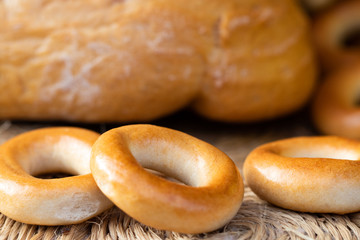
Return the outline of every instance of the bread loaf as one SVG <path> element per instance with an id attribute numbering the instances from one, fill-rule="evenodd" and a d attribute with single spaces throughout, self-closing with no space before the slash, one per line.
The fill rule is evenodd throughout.
<path id="1" fill-rule="evenodd" d="M 1 0 L 0 8 L 0 119 L 62 120 L 84 122 L 135 121 L 146 121 L 158 118 L 190 105 L 198 112 L 207 117 L 223 121 L 252 121 L 272 118 L 294 111 L 305 103 L 313 88 L 316 72 L 312 48 L 308 39 L 308 22 L 295 4 L 288 0 L 242 0 L 207 0 L 178 1 L 162 0 L 79 0 L 74 1 L 36 0 L 19 1 Z"/>

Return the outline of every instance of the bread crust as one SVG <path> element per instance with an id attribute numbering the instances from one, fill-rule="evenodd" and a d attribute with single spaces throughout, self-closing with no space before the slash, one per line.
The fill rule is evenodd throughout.
<path id="1" fill-rule="evenodd" d="M 190 105 L 198 112 L 207 117 L 224 121 L 255 121 L 284 115 L 301 107 L 307 100 L 312 91 L 316 75 L 313 52 L 308 37 L 308 21 L 292 1 L 282 0 L 278 3 L 270 0 L 246 1 L 194 0 L 189 2 L 161 0 L 104 1 L 96 0 L 61 1 L 47 0 L 30 0 L 26 1 L 0 1 L 0 8 L 0 42 L 0 89 L 4 89 L 0 95 L 0 118 L 21 119 L 49 119 L 85 122 L 146 121 L 158 118 Z"/>

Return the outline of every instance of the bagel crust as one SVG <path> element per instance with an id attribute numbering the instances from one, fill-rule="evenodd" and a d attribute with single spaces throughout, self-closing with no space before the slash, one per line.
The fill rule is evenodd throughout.
<path id="1" fill-rule="evenodd" d="M 329 74 L 325 81 L 321 84 L 317 93 L 315 96 L 312 109 L 313 120 L 317 128 L 323 133 L 330 135 L 334 135 L 357 139 L 360 139 L 360 96 L 359 94 L 360 84 L 359 80 L 360 76 L 360 62 L 344 67 Z"/>
<path id="2" fill-rule="evenodd" d="M 91 161 L 91 170 L 98 185 L 105 195 L 130 216 L 147 225 L 158 229 L 175 231 L 185 233 L 200 233 L 215 230 L 223 226 L 235 216 L 242 202 L 244 190 L 241 176 L 235 164 L 222 152 L 216 148 L 202 141 L 181 132 L 151 125 L 130 125 L 110 130 L 102 135 L 93 146 Z M 158 171 L 181 181 L 188 185 L 184 185 L 166 180 L 145 170 L 144 168 Z"/>
<path id="3" fill-rule="evenodd" d="M 310 43 L 308 21 L 293 1 L 285 0 L 226 0 L 193 0 L 189 1 L 147 0 L 118 1 L 112 0 L 79 0 L 75 1 L 39 0 L 13 1 L 0 1 L 0 119 L 49 119 L 88 122 L 107 122 L 148 121 L 174 112 L 189 105 L 199 113 L 207 117 L 223 121 L 252 121 L 272 118 L 295 111 L 307 101 L 313 89 L 316 75 L 313 50 Z"/>
<path id="4" fill-rule="evenodd" d="M 92 177 L 89 166 L 91 147 L 100 134 L 79 128 L 63 127 L 35 130 L 19 135 L 0 146 L 0 212 L 13 219 L 23 223 L 41 225 L 63 225 L 79 223 L 91 218 L 106 210 L 113 205 L 100 191 Z M 32 176 L 53 172 L 63 172 L 78 175 L 70 177 L 55 179 L 40 179 Z"/>
<path id="5" fill-rule="evenodd" d="M 301 212 L 345 214 L 360 211 L 360 161 L 358 161 L 360 156 L 360 143 L 354 140 L 331 136 L 324 137 L 301 137 L 286 139 L 265 144 L 253 150 L 248 156 L 244 164 L 244 176 L 247 183 L 254 193 L 256 193 L 260 198 L 280 207 Z"/>

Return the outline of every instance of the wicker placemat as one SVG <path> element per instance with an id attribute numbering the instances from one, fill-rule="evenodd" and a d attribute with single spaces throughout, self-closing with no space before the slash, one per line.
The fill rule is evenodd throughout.
<path id="1" fill-rule="evenodd" d="M 165 231 L 160 231 L 143 225 L 131 218 L 115 207 L 96 217 L 84 223 L 76 225 L 51 227 L 28 225 L 13 221 L 0 213 L 0 240 L 7 239 L 41 239 L 45 240 L 66 239 L 76 240 L 89 239 L 93 240 L 114 239 L 241 239 L 360 239 L 360 213 L 344 215 L 322 214 L 309 214 L 290 211 L 273 206 L 259 199 L 250 189 L 246 186 L 244 201 L 237 215 L 223 228 L 215 232 L 195 235 L 188 235 Z M 187 132 L 216 146 L 229 155 L 241 170 L 243 162 L 246 156 L 252 149 L 261 144 L 278 139 L 295 136 L 317 134 L 312 128 L 308 120 L 300 118 L 298 114 L 292 117 L 264 124 L 240 125 L 219 125 L 215 123 L 195 123 L 191 116 L 191 122 L 188 118 L 182 119 L 165 119 L 154 124 L 166 126 Z M 15 123 L 4 121 L 0 126 L 0 144 L 10 138 L 22 132 L 32 129 L 53 124 Z M 113 127 L 114 125 L 85 126 L 101 132 Z"/>

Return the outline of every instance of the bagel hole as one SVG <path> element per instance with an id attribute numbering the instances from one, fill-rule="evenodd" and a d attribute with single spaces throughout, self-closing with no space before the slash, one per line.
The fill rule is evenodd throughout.
<path id="1" fill-rule="evenodd" d="M 184 185 L 186 185 L 185 183 L 178 179 L 172 177 L 168 175 L 158 171 L 147 168 L 145 168 L 145 170 L 157 176 L 169 181 Z"/>
<path id="2" fill-rule="evenodd" d="M 345 33 L 344 37 L 343 37 L 341 42 L 343 47 L 352 49 L 353 48 L 360 48 L 360 26 L 357 27 L 352 29 Z"/>
<path id="3" fill-rule="evenodd" d="M 133 144 L 129 145 L 130 150 L 135 160 L 145 169 L 150 169 L 154 173 L 160 174 L 159 176 L 164 178 L 166 180 L 172 181 L 194 187 L 198 187 L 207 185 L 211 176 L 211 171 L 209 170 L 205 160 L 200 154 L 195 154 L 192 148 L 188 149 L 171 144 L 167 141 L 159 140 L 157 141 L 148 141 L 145 146 L 142 144 Z"/>
<path id="4" fill-rule="evenodd" d="M 35 175 L 34 177 L 42 179 L 56 179 L 69 177 L 76 176 L 74 175 L 69 173 L 61 172 L 53 172 L 51 173 L 44 173 Z"/>
<path id="5" fill-rule="evenodd" d="M 71 137 L 64 136 L 59 138 L 47 138 L 41 139 L 29 145 L 25 151 L 21 151 L 16 158 L 23 169 L 31 176 L 42 179 L 52 179 L 81 175 L 90 173 L 90 166 L 89 162 L 91 150 L 91 146 L 76 139 Z"/>

